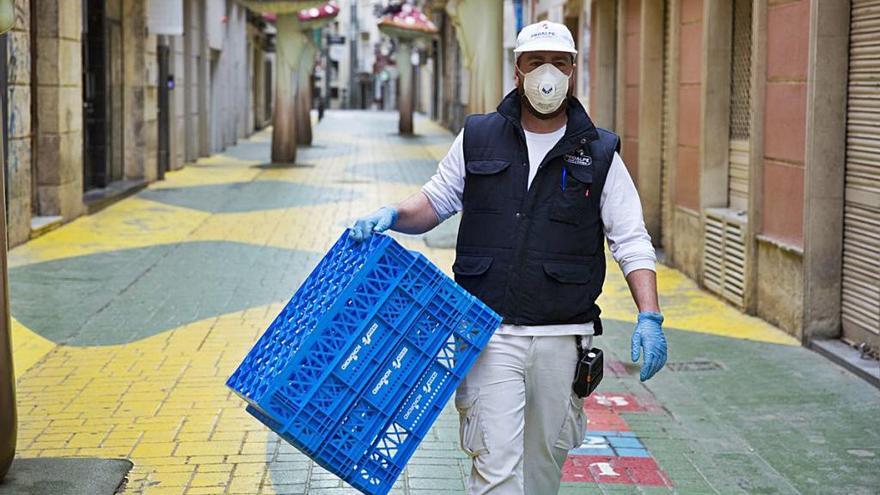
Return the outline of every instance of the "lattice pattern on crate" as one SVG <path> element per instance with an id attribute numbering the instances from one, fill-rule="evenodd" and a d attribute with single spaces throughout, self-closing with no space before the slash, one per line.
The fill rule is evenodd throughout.
<path id="1" fill-rule="evenodd" d="M 260 391 L 264 394 L 249 401 L 248 411 L 319 464 L 368 494 L 386 495 L 459 382 L 500 323 L 500 317 L 453 282 L 419 253 L 406 251 L 387 236 L 377 235 L 358 257 L 349 256 L 354 249 L 343 236 L 314 271 L 260 341 L 269 345 L 255 347 L 227 384 L 242 395 L 241 386 Z M 327 260 L 356 267 L 349 271 L 339 266 L 342 276 L 324 273 L 332 269 Z M 272 375 L 255 365 L 264 365 L 267 359 L 272 361 Z"/>
<path id="2" fill-rule="evenodd" d="M 368 271 L 338 313 L 334 316 L 333 321 L 321 334 L 319 338 L 313 339 L 310 348 L 292 361 L 284 393 L 297 397 L 299 405 L 311 399 L 311 393 L 321 383 L 321 379 L 329 370 L 330 366 L 340 355 L 351 339 L 356 337 L 360 328 L 369 320 L 397 283 L 398 279 L 410 264 L 403 259 L 407 253 L 401 248 L 395 249 L 393 244 L 387 247 L 382 255 L 372 268 Z"/>
<path id="3" fill-rule="evenodd" d="M 396 423 L 392 423 L 383 436 L 379 441 L 377 448 L 377 452 L 381 455 L 390 460 L 393 460 L 399 451 L 398 447 L 409 438 L 411 432 Z"/>
<path id="4" fill-rule="evenodd" d="M 391 294 L 385 304 L 383 304 L 377 315 L 384 320 L 388 325 L 393 327 L 401 323 L 403 318 L 412 308 L 416 301 L 414 298 L 402 290 L 398 289 Z"/>
<path id="5" fill-rule="evenodd" d="M 403 276 L 399 285 L 402 290 L 404 290 L 418 299 L 424 290 L 435 286 L 438 281 L 442 279 L 444 275 L 426 259 L 423 255 L 413 252 L 415 259 L 411 267 Z"/>
<path id="6" fill-rule="evenodd" d="M 297 411 L 286 431 L 300 439 L 303 444 L 311 446 L 317 446 L 326 435 L 330 429 L 332 429 L 338 420 L 323 410 L 311 407 L 306 407 Z"/>
<path id="7" fill-rule="evenodd" d="M 323 258 L 273 322 L 229 380 L 229 386 L 247 398 L 257 399 L 267 392 L 267 381 L 282 371 L 303 341 L 317 325 L 322 316 L 327 313 L 340 295 L 363 266 L 370 253 L 386 240 L 377 236 L 373 237 L 369 243 L 355 243 L 344 234 Z"/>

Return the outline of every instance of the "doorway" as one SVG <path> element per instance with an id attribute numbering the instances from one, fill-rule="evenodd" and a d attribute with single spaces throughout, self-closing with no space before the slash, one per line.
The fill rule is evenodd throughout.
<path id="1" fill-rule="evenodd" d="M 171 88 L 170 67 L 170 46 L 163 44 L 159 44 L 157 53 L 159 73 L 158 92 L 158 178 L 163 180 L 165 174 L 170 168 L 170 92 Z"/>
<path id="2" fill-rule="evenodd" d="M 109 165 L 108 141 L 107 80 L 107 47 L 105 41 L 104 2 L 100 0 L 83 0 L 83 31 L 82 40 L 83 86 L 84 152 L 83 158 L 84 172 L 84 190 L 106 187 L 108 183 L 121 177 L 114 177 L 114 172 Z"/>

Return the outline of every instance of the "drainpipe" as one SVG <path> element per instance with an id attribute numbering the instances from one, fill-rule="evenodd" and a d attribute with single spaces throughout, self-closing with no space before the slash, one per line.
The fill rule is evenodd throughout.
<path id="1" fill-rule="evenodd" d="M 0 136 L 0 279 L 0 349 L 0 481 L 2 481 L 8 471 L 14 457 L 16 446 L 17 424 L 11 342 L 11 326 L 9 308 L 7 265 L 7 236 L 4 173 L 5 167 L 5 144 Z M 14 26 L 13 0 L 0 0 L 0 36 Z"/>

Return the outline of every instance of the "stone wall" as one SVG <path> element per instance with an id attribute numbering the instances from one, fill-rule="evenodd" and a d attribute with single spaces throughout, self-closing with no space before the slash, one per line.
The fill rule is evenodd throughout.
<path id="1" fill-rule="evenodd" d="M 7 153 L 8 183 L 9 243 L 14 246 L 30 239 L 33 216 L 59 216 L 66 222 L 84 213 L 84 165 L 82 5 L 81 0 L 15 0 L 16 24 L 7 35 L 8 131 Z M 260 30 L 249 30 L 245 8 L 227 1 L 223 18 L 223 50 L 214 50 L 214 89 L 210 77 L 212 50 L 208 49 L 205 37 L 205 0 L 185 0 L 185 35 L 162 38 L 171 48 L 170 71 L 177 85 L 171 93 L 170 169 L 174 170 L 212 151 L 219 151 L 251 133 L 254 128 L 256 98 L 252 78 L 255 73 L 254 63 L 262 63 L 263 52 L 253 47 Z M 159 89 L 158 36 L 147 32 L 145 5 L 142 0 L 108 0 L 103 4 L 107 30 L 107 143 L 108 163 L 122 171 L 121 179 L 152 181 L 158 179 L 158 95 Z M 102 200 L 111 188 L 93 195 Z"/>
<path id="2" fill-rule="evenodd" d="M 146 96 L 145 81 L 147 74 L 145 63 L 146 40 L 144 35 L 146 28 L 144 5 L 140 0 L 123 0 L 123 13 L 122 17 L 123 43 L 124 100 L 123 129 L 125 178 L 141 178 L 154 181 L 156 177 L 155 161 L 151 169 L 147 168 L 146 150 L 148 133 L 145 126 Z"/>
<path id="3" fill-rule="evenodd" d="M 218 152 L 231 145 L 248 133 L 247 117 L 251 97 L 249 80 L 251 72 L 248 65 L 246 18 L 244 8 L 232 3 L 226 11 L 225 35 L 221 51 L 213 50 L 210 66 L 211 95 L 210 104 L 210 152 Z"/>
<path id="4" fill-rule="evenodd" d="M 158 173 L 158 80 L 159 76 L 157 36 L 149 33 L 145 38 L 143 59 L 144 71 L 144 79 L 142 79 L 144 96 L 144 112 L 143 116 L 144 138 L 145 145 L 144 150 L 145 179 L 156 180 Z"/>
<path id="5" fill-rule="evenodd" d="M 8 117 L 7 123 L 8 139 L 6 143 L 6 165 L 8 173 L 6 187 L 8 201 L 7 205 L 8 223 L 8 241 L 11 246 L 28 240 L 30 234 L 32 202 L 32 136 L 31 101 L 30 4 L 29 0 L 16 0 L 15 5 L 15 26 L 6 36 L 7 49 Z"/>
<path id="6" fill-rule="evenodd" d="M 623 45 L 624 51 L 622 59 L 623 83 L 623 102 L 620 108 L 624 111 L 622 117 L 623 124 L 622 131 L 621 155 L 634 182 L 638 185 L 639 161 L 639 116 L 640 82 L 641 0 L 625 0 L 624 5 L 623 33 L 624 39 Z"/>
<path id="7" fill-rule="evenodd" d="M 60 215 L 67 221 L 83 213 L 83 143 L 81 22 L 82 18 L 81 3 L 76 1 L 35 0 L 37 4 L 36 34 L 37 117 L 36 156 L 38 212 L 43 215 Z"/>
<path id="8" fill-rule="evenodd" d="M 673 243 L 671 253 L 674 265 L 688 276 L 696 280 L 702 280 L 703 236 L 703 229 L 700 215 L 694 211 L 680 207 L 676 207 L 673 214 Z"/>
<path id="9" fill-rule="evenodd" d="M 204 0 L 184 0 L 184 7 L 183 64 L 182 83 L 178 88 L 184 92 L 184 161 L 193 161 L 202 155 L 200 144 L 200 130 L 203 125 L 199 92 L 201 87 L 200 79 L 203 75 L 203 53 L 202 24 L 204 4 Z"/>
<path id="10" fill-rule="evenodd" d="M 185 119 L 186 115 L 185 110 L 185 92 L 187 84 L 185 77 L 184 40 L 182 36 L 169 37 L 170 55 L 169 70 L 174 78 L 175 87 L 170 93 L 170 113 L 171 117 L 170 126 L 170 170 L 176 170 L 182 168 L 185 162 L 184 152 L 186 135 L 185 130 L 186 126 Z"/>
<path id="11" fill-rule="evenodd" d="M 758 238 L 757 260 L 760 275 L 757 284 L 757 315 L 799 338 L 802 338 L 803 292 L 803 257 L 798 248 L 784 245 L 766 238 Z"/>

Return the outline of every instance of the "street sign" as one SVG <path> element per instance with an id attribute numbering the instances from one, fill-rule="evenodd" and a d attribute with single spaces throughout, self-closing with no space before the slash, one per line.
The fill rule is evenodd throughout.
<path id="1" fill-rule="evenodd" d="M 346 40 L 345 36 L 339 35 L 329 34 L 327 38 L 328 40 L 328 44 L 344 44 Z"/>

